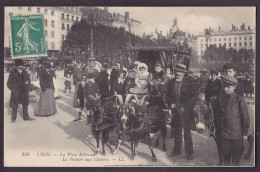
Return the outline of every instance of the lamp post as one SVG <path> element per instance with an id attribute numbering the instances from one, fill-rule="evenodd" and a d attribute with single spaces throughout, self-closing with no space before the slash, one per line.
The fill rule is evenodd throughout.
<path id="1" fill-rule="evenodd" d="M 91 27 L 90 42 L 90 56 L 88 60 L 89 61 L 89 65 L 92 66 L 94 61 L 95 61 L 94 55 L 93 44 L 93 7 L 91 7 Z"/>
<path id="2" fill-rule="evenodd" d="M 207 46 L 206 50 L 208 50 L 209 45 L 208 47 L 208 41 L 210 37 L 211 28 L 207 28 L 206 30 L 205 28 L 205 35 L 207 42 Z M 209 59 L 208 60 L 209 62 Z"/>
<path id="3" fill-rule="evenodd" d="M 208 48 L 208 41 L 210 37 L 211 28 L 210 30 L 210 28 L 208 29 L 209 28 L 205 29 L 205 35 L 207 42 L 207 50 Z"/>

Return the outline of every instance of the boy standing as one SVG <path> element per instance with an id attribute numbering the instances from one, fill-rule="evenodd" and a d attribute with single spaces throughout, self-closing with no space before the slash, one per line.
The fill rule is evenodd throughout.
<path id="1" fill-rule="evenodd" d="M 244 98 L 239 95 L 239 94 L 235 92 L 236 87 L 238 83 L 237 79 L 232 76 L 224 76 L 221 81 L 222 81 L 222 90 L 219 95 L 217 99 L 217 103 L 215 109 L 215 117 L 216 137 L 218 137 L 219 143 L 219 148 L 220 160 L 219 165 L 239 165 L 240 161 L 244 148 L 243 140 L 247 135 L 248 130 L 250 122 L 248 111 Z"/>
<path id="2" fill-rule="evenodd" d="M 78 118 L 73 121 L 76 121 L 81 120 L 82 111 L 84 107 L 85 103 L 85 92 L 87 79 L 87 75 L 83 75 L 82 78 L 82 80 L 78 87 L 77 94 L 77 98 L 78 102 L 79 110 Z"/>

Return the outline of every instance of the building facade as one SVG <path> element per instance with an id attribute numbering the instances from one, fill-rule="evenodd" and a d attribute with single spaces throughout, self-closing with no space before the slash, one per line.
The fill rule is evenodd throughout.
<path id="1" fill-rule="evenodd" d="M 43 14 L 44 16 L 45 34 L 46 42 L 46 46 L 48 53 L 49 56 L 56 56 L 57 53 L 61 51 L 62 46 L 62 42 L 66 39 L 66 36 L 71 27 L 76 21 L 80 21 L 82 17 L 82 14 L 78 7 L 53 7 L 33 6 L 31 7 L 21 6 L 19 7 L 5 7 L 5 38 L 4 44 L 5 48 L 10 48 L 10 20 L 9 16 L 29 15 L 32 14 Z"/>
<path id="2" fill-rule="evenodd" d="M 226 31 L 221 31 L 219 28 L 219 31 L 215 31 L 211 30 L 209 36 L 207 37 L 206 38 L 205 33 L 200 33 L 198 36 L 198 44 L 197 42 L 198 48 L 198 61 L 202 61 L 202 57 L 206 50 L 210 45 L 214 45 L 217 47 L 225 46 L 224 47 L 228 48 L 226 49 L 233 48 L 237 50 L 244 48 L 245 49 L 255 49 L 255 29 L 250 29 L 250 27 L 249 26 L 246 30 L 243 24 L 240 29 L 241 30 L 239 30 L 233 26 L 232 25 L 232 30 Z"/>
<path id="3" fill-rule="evenodd" d="M 82 19 L 90 23 L 91 21 L 91 16 L 92 18 L 93 24 L 100 24 L 108 26 L 112 26 L 113 19 L 112 18 L 112 14 L 108 12 L 108 7 L 104 7 L 104 9 L 102 9 L 95 7 L 81 7 L 80 10 L 82 13 Z"/>
<path id="4" fill-rule="evenodd" d="M 125 30 L 126 31 L 131 33 L 137 36 L 141 37 L 143 33 L 142 30 L 142 23 L 135 19 L 131 18 L 130 19 L 129 12 L 125 12 L 125 15 L 121 15 L 120 13 L 113 13 L 113 14 L 109 12 L 108 7 L 104 7 L 103 9 L 96 7 L 81 7 L 80 10 L 82 11 L 83 17 L 82 15 L 83 20 L 87 20 L 85 21 L 91 22 L 91 16 L 93 24 L 100 24 L 108 26 L 120 28 L 124 28 Z"/>

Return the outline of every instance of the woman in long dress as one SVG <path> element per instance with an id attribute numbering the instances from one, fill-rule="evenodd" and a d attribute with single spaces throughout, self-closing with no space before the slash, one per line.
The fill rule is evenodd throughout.
<path id="1" fill-rule="evenodd" d="M 40 97 L 37 109 L 35 115 L 38 116 L 45 116 L 45 117 L 53 115 L 57 113 L 56 104 L 54 96 L 54 91 L 53 76 L 50 72 L 51 66 L 49 63 L 44 65 L 44 69 L 40 76 L 40 86 L 41 88 L 40 93 Z"/>

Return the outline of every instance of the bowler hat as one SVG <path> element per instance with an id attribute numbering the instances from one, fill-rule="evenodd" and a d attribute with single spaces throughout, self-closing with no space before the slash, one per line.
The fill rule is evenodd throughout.
<path id="1" fill-rule="evenodd" d="M 96 78 L 95 74 L 91 73 L 90 72 L 87 76 L 88 79 Z"/>
<path id="2" fill-rule="evenodd" d="M 44 66 L 46 69 L 51 69 L 51 64 L 49 63 L 45 63 Z"/>
<path id="3" fill-rule="evenodd" d="M 155 64 L 155 68 L 156 66 L 161 67 L 162 67 L 162 64 L 158 62 Z"/>
<path id="4" fill-rule="evenodd" d="M 236 78 L 232 76 L 223 76 L 221 79 L 222 83 L 231 84 L 229 85 L 234 85 L 238 84 L 238 82 Z"/>
<path id="5" fill-rule="evenodd" d="M 21 59 L 16 59 L 15 62 L 15 66 L 23 66 L 24 64 L 23 60 Z"/>
<path id="6" fill-rule="evenodd" d="M 174 68 L 173 66 L 174 70 L 186 73 L 187 72 L 186 67 L 186 65 L 179 63 L 178 62 Z"/>
<path id="7" fill-rule="evenodd" d="M 211 75 L 216 74 L 214 75 L 218 75 L 218 71 L 214 70 L 211 70 Z"/>

